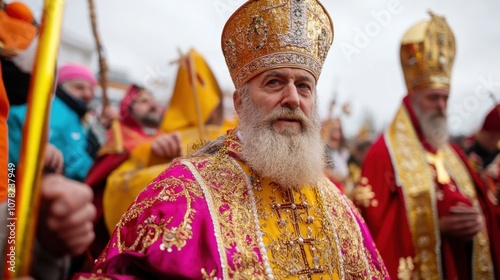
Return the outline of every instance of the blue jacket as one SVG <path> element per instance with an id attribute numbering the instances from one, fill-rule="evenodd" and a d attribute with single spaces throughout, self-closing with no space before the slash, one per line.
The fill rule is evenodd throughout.
<path id="1" fill-rule="evenodd" d="M 63 155 L 65 176 L 78 181 L 83 181 L 93 162 L 93 158 L 87 153 L 87 133 L 83 127 L 80 118 L 77 113 L 56 96 L 52 103 L 49 127 L 49 142 L 59 149 Z M 17 165 L 19 158 L 21 147 L 21 142 L 22 130 L 26 113 L 26 104 L 11 107 L 8 119 L 9 151 L 9 161 Z"/>

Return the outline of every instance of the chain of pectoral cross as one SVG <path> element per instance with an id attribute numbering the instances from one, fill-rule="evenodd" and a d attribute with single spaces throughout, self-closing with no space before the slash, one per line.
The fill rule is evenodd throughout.
<path id="1" fill-rule="evenodd" d="M 318 264 L 314 267 L 309 266 L 307 259 L 305 244 L 309 245 L 311 248 L 313 259 L 315 258 L 314 253 L 316 250 L 314 246 L 315 240 L 314 238 L 306 238 L 302 237 L 299 226 L 300 215 L 304 213 L 308 216 L 305 220 L 306 223 L 311 223 L 314 221 L 313 217 L 309 215 L 309 206 L 305 200 L 296 205 L 294 196 L 291 190 L 286 190 L 284 194 L 284 203 L 279 203 L 275 200 L 272 208 L 276 213 L 278 220 L 278 224 L 284 226 L 285 219 L 283 219 L 280 211 L 289 211 L 291 215 L 291 222 L 294 228 L 296 238 L 289 241 L 287 245 L 292 246 L 298 245 L 300 249 L 305 269 L 297 271 L 297 275 L 308 275 L 310 278 L 313 273 L 322 273 L 325 271 Z"/>

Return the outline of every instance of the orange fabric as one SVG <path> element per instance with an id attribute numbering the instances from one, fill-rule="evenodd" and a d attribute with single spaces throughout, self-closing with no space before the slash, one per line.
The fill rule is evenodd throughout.
<path id="1" fill-rule="evenodd" d="M 26 49 L 30 44 L 36 34 L 37 30 L 35 26 L 22 20 L 10 17 L 4 10 L 0 10 L 0 53 L 5 52 L 6 55 L 13 55 L 18 51 Z"/>
<path id="2" fill-rule="evenodd" d="M 7 13 L 10 17 L 19 19 L 29 23 L 33 23 L 34 19 L 33 15 L 29 7 L 24 4 L 25 3 L 17 2 L 13 2 L 6 5 L 5 9 Z"/>
<path id="3" fill-rule="evenodd" d="M 2 76 L 1 67 L 0 68 L 0 202 L 4 201 L 7 197 L 8 174 L 7 170 L 8 158 L 8 141 L 7 120 L 9 108 L 9 104 L 7 96 L 1 76 Z"/>

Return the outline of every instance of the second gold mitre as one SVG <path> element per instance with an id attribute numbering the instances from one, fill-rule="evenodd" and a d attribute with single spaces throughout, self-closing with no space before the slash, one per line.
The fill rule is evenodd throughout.
<path id="1" fill-rule="evenodd" d="M 429 12 L 431 19 L 414 25 L 404 34 L 401 44 L 400 57 L 408 92 L 414 92 L 420 89 L 429 87 L 434 88 L 449 89 L 451 72 L 455 57 L 455 39 L 453 34 L 444 17 L 438 16 L 431 12 Z"/>
<path id="2" fill-rule="evenodd" d="M 300 68 L 308 71 L 318 80 L 322 67 L 333 40 L 333 23 L 327 11 L 319 1 L 315 0 L 250 0 L 233 13 L 226 23 L 222 33 L 222 49 L 235 87 L 239 88 L 250 79 L 263 72 L 271 69 L 287 67 Z"/>

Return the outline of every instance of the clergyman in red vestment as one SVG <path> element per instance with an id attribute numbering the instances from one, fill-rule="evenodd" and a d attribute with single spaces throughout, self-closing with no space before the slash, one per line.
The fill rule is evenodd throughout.
<path id="1" fill-rule="evenodd" d="M 462 153 L 456 148 L 449 144 L 446 111 L 450 88 L 450 76 L 455 54 L 455 44 L 454 35 L 443 17 L 430 13 L 431 19 L 416 24 L 407 31 L 401 42 L 401 61 L 408 92 L 389 127 L 370 149 L 362 168 L 362 177 L 358 188 L 363 188 L 354 199 L 367 223 L 392 279 L 493 279 L 494 275 L 487 228 L 481 205 L 482 193 L 477 191 L 478 177 L 469 167 Z"/>

